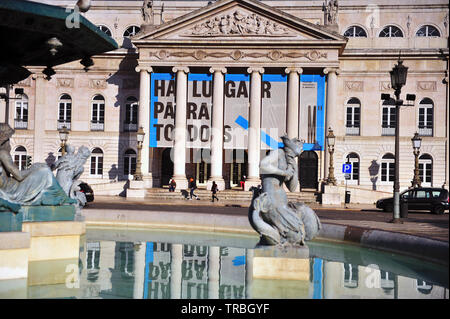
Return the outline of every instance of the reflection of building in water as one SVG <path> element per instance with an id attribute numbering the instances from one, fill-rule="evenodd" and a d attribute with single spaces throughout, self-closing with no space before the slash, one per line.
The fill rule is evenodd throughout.
<path id="1" fill-rule="evenodd" d="M 397 275 L 390 272 L 378 269 L 377 265 L 362 266 L 353 264 L 327 261 L 325 261 L 324 270 L 324 297 L 328 299 L 341 298 L 374 298 L 381 299 L 385 298 L 390 299 L 396 298 L 400 299 L 421 298 L 448 298 L 448 289 L 441 287 L 431 285 L 421 280 Z"/>
<path id="2" fill-rule="evenodd" d="M 105 241 L 98 241 L 94 242 L 86 242 L 86 252 L 84 258 L 82 258 L 83 266 L 80 278 L 80 287 L 82 291 L 81 297 L 85 298 L 94 298 L 99 296 L 100 291 L 111 289 L 111 273 L 109 269 L 114 268 L 114 252 L 115 242 Z"/>
<path id="3" fill-rule="evenodd" d="M 81 298 L 88 298 L 187 299 L 237 299 L 260 298 L 309 298 L 313 299 L 360 298 L 392 299 L 397 298 L 448 298 L 448 289 L 443 288 L 418 279 L 405 277 L 379 268 L 375 265 L 362 266 L 355 263 L 347 263 L 328 261 L 317 257 L 295 258 L 291 256 L 265 256 L 264 251 L 241 248 L 150 242 L 144 243 L 132 242 L 92 241 L 86 243 L 86 250 L 82 259 L 83 264 L 81 278 Z"/>

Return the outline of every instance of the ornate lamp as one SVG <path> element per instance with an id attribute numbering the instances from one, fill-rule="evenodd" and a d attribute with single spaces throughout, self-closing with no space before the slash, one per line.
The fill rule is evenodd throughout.
<path id="1" fill-rule="evenodd" d="M 141 152 L 145 135 L 145 133 L 143 130 L 142 126 L 140 126 L 138 131 L 137 134 L 137 140 L 138 144 L 137 147 L 138 151 L 137 160 L 137 165 L 135 173 L 133 177 L 135 181 L 142 181 L 143 179 L 141 168 Z"/>
<path id="2" fill-rule="evenodd" d="M 330 153 L 329 167 L 329 171 L 327 180 L 327 184 L 330 185 L 336 185 L 336 180 L 334 176 L 333 156 L 335 143 L 335 136 L 330 126 L 328 130 L 328 134 L 326 137 L 328 147 L 329 155 Z"/>
<path id="3" fill-rule="evenodd" d="M 408 68 L 402 64 L 404 62 L 399 58 L 398 62 L 390 72 L 391 81 L 391 85 L 394 90 L 400 90 L 406 83 Z"/>
<path id="4" fill-rule="evenodd" d="M 421 185 L 421 181 L 419 175 L 419 158 L 421 143 L 422 140 L 417 132 L 416 132 L 411 140 L 412 141 L 413 153 L 415 157 L 415 161 L 414 176 L 412 183 L 412 187 L 420 187 Z"/>
<path id="5" fill-rule="evenodd" d="M 66 152 L 65 149 L 66 142 L 67 142 L 70 131 L 68 130 L 66 126 L 63 126 L 59 131 L 59 136 L 61 143 L 61 152 L 62 156 L 64 156 Z"/>

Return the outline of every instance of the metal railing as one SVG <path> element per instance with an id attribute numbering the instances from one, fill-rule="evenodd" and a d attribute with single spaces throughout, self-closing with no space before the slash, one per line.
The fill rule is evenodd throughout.
<path id="1" fill-rule="evenodd" d="M 64 121 L 58 120 L 57 127 L 58 130 L 62 129 L 65 126 L 69 131 L 71 128 L 71 122 L 69 121 Z"/>
<path id="2" fill-rule="evenodd" d="M 15 129 L 27 129 L 28 127 L 28 122 L 24 120 L 20 119 L 15 119 L 14 126 Z"/>
<path id="3" fill-rule="evenodd" d="M 104 123 L 100 122 L 91 122 L 91 131 L 104 131 Z"/>
<path id="4" fill-rule="evenodd" d="M 360 128 L 358 127 L 346 127 L 346 135 L 348 135 L 359 136 L 360 134 Z"/>
<path id="5" fill-rule="evenodd" d="M 395 127 L 382 127 L 382 135 L 385 136 L 395 136 Z"/>
<path id="6" fill-rule="evenodd" d="M 421 136 L 433 136 L 433 128 L 419 128 L 418 130 L 418 134 Z"/>
<path id="7" fill-rule="evenodd" d="M 134 123 L 124 123 L 124 124 L 123 128 L 125 132 L 133 132 L 138 130 L 138 124 Z"/>

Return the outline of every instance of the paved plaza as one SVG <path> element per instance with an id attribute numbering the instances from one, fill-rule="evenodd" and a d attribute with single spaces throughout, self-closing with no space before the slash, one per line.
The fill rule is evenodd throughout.
<path id="1" fill-rule="evenodd" d="M 346 209 L 344 206 L 330 206 L 326 207 L 316 203 L 310 205 L 316 212 L 322 223 L 344 225 L 359 227 L 366 229 L 374 229 L 390 231 L 423 237 L 448 242 L 449 240 L 449 215 L 447 211 L 444 215 L 436 215 L 425 212 L 409 212 L 407 219 L 403 219 L 403 224 L 393 224 L 388 222 L 392 219 L 392 214 L 376 209 L 374 205 L 364 204 L 348 204 Z M 95 201 L 91 203 L 85 209 L 85 213 L 88 214 L 89 210 L 102 209 L 121 210 L 154 211 L 167 212 L 206 213 L 231 215 L 235 214 L 241 216 L 248 214 L 248 210 L 249 202 L 223 201 L 212 203 L 209 199 L 195 200 L 190 201 L 181 199 L 180 200 L 160 201 L 141 199 L 127 199 L 123 197 L 115 196 L 96 196 Z"/>

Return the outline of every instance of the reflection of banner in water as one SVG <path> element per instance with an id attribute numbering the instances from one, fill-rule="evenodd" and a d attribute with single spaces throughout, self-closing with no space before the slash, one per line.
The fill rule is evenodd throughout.
<path id="1" fill-rule="evenodd" d="M 280 136 L 286 133 L 286 112 L 287 90 L 287 76 L 278 74 L 263 74 L 262 79 L 262 99 L 261 122 L 261 150 L 276 149 L 281 141 Z"/>
<path id="2" fill-rule="evenodd" d="M 185 244 L 183 248 L 182 274 L 181 285 L 181 298 L 186 299 L 208 299 L 208 246 L 189 245 Z"/>
<path id="3" fill-rule="evenodd" d="M 246 299 L 246 265 L 245 263 L 246 249 L 242 248 L 220 247 L 220 276 L 219 299 Z"/>
<path id="4" fill-rule="evenodd" d="M 171 244 L 147 242 L 146 245 L 145 274 L 143 299 L 171 299 L 170 286 L 171 256 Z"/>

